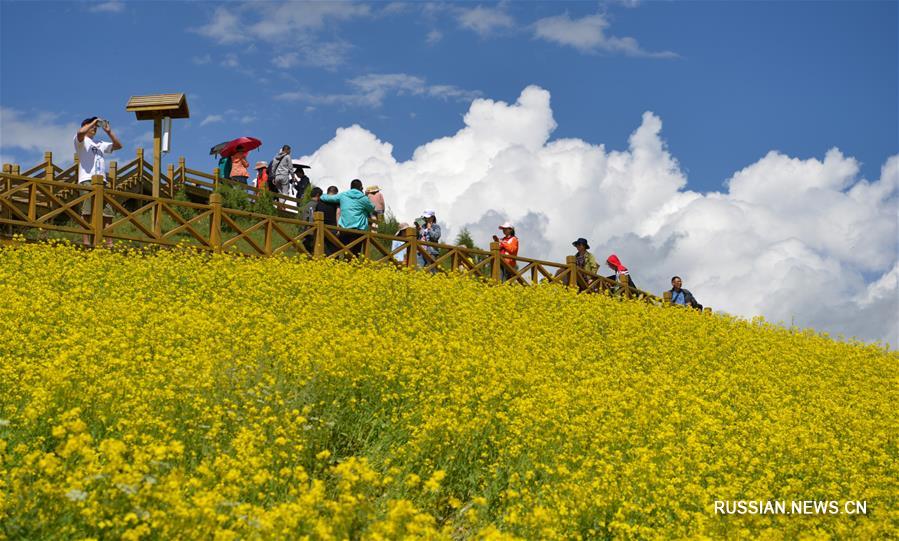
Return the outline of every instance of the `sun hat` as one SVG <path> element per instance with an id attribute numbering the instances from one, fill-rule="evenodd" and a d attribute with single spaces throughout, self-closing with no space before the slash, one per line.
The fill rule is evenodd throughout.
<path id="1" fill-rule="evenodd" d="M 404 222 L 398 225 L 397 232 L 397 236 L 400 236 L 405 233 L 405 230 L 413 226 L 408 223 Z"/>
<path id="2" fill-rule="evenodd" d="M 267 163 L 263 161 L 260 161 L 256 163 L 254 167 L 255 170 L 263 169 L 267 168 Z"/>
<path id="3" fill-rule="evenodd" d="M 435 212 L 434 210 L 424 210 L 422 214 L 423 217 L 428 218 L 434 217 L 436 213 Z"/>
<path id="4" fill-rule="evenodd" d="M 504 229 L 508 228 L 510 229 L 514 229 L 514 227 L 511 223 L 507 221 L 498 227 L 498 229 Z"/>
<path id="5" fill-rule="evenodd" d="M 590 248 L 588 241 L 584 238 L 578 238 L 576 241 L 572 242 L 572 246 L 576 246 L 579 244 L 583 244 L 588 251 Z"/>
<path id="6" fill-rule="evenodd" d="M 366 188 L 366 193 L 375 193 L 380 191 L 380 189 L 378 185 L 373 185 Z"/>

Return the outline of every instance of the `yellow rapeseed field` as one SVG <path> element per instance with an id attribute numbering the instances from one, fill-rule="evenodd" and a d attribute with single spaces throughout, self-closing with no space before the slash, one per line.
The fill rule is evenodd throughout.
<path id="1" fill-rule="evenodd" d="M 847 343 L 767 324 L 578 294 L 560 286 L 498 287 L 468 279 L 341 262 L 192 255 L 186 252 L 80 251 L 68 246 L 30 245 L 0 249 L 0 539 L 452 539 L 813 538 L 872 539 L 899 536 L 899 357 L 881 347 Z M 715 501 L 864 500 L 868 514 L 715 514 Z"/>

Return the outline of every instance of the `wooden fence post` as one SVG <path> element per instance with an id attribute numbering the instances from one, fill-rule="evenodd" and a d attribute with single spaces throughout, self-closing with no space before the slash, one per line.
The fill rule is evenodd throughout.
<path id="1" fill-rule="evenodd" d="M 104 198 L 104 177 L 101 175 L 93 175 L 91 179 L 91 183 L 93 191 L 92 210 L 91 220 L 93 233 L 94 247 L 98 247 L 102 244 L 103 238 L 103 220 Z"/>
<path id="2" fill-rule="evenodd" d="M 317 258 L 325 255 L 324 244 L 325 229 L 324 218 L 324 213 L 316 210 L 313 214 L 314 242 L 313 256 Z"/>
<path id="3" fill-rule="evenodd" d="M 117 189 L 117 161 L 111 161 L 109 165 L 109 171 L 108 176 L 110 183 L 110 187 L 113 191 Z"/>
<path id="4" fill-rule="evenodd" d="M 138 182 L 142 184 L 143 180 L 144 170 L 144 152 L 143 148 L 136 148 L 136 154 L 137 164 L 136 175 L 138 179 Z"/>
<path id="5" fill-rule="evenodd" d="M 577 280 L 578 268 L 576 262 L 576 256 L 566 256 L 566 264 L 569 270 L 568 288 L 569 287 L 577 288 L 578 286 Z"/>
<path id="6" fill-rule="evenodd" d="M 29 193 L 28 206 L 28 220 L 33 223 L 36 219 L 36 209 L 37 187 L 36 182 L 32 181 L 30 185 Z M 14 165 L 14 174 L 19 175 L 20 171 L 18 165 Z"/>
<path id="7" fill-rule="evenodd" d="M 630 298 L 631 294 L 630 288 L 629 277 L 627 274 L 619 273 L 618 278 L 619 283 L 621 286 L 623 293 L 624 298 Z"/>
<path id="8" fill-rule="evenodd" d="M 663 306 L 670 306 L 672 303 L 672 295 L 671 291 L 665 291 L 663 294 Z"/>
<path id="9" fill-rule="evenodd" d="M 48 151 L 45 154 L 45 159 L 46 165 L 44 177 L 45 179 L 50 181 L 54 180 L 54 172 L 52 160 L 52 152 Z"/>
<path id="10" fill-rule="evenodd" d="M 222 196 L 218 193 L 212 193 L 209 197 L 209 203 L 212 209 L 212 218 L 210 224 L 210 243 L 215 254 L 222 252 L 221 226 L 222 210 Z"/>
<path id="11" fill-rule="evenodd" d="M 492 260 L 491 278 L 497 283 L 501 282 L 501 268 L 502 262 L 500 256 L 500 242 L 490 242 L 490 249 Z"/>
<path id="12" fill-rule="evenodd" d="M 418 240 L 416 233 L 416 229 L 413 227 L 407 227 L 403 232 L 403 234 L 406 238 L 406 242 L 408 246 L 405 261 L 407 268 L 415 268 L 417 264 Z"/>
<path id="13" fill-rule="evenodd" d="M 74 154 L 73 175 L 73 181 L 74 185 L 79 183 L 79 173 L 80 169 L 79 167 L 80 161 L 77 152 Z"/>
<path id="14" fill-rule="evenodd" d="M 186 171 L 185 158 L 183 157 L 179 157 L 179 168 L 180 172 L 179 176 L 181 185 L 183 186 L 186 176 Z"/>
<path id="15" fill-rule="evenodd" d="M 174 179 L 175 175 L 174 168 L 174 164 L 170 163 L 167 168 L 167 174 L 168 178 L 169 198 L 174 200 Z"/>
<path id="16" fill-rule="evenodd" d="M 216 167 L 213 173 L 213 181 L 214 191 L 218 191 L 219 187 L 219 169 L 217 168 Z"/>

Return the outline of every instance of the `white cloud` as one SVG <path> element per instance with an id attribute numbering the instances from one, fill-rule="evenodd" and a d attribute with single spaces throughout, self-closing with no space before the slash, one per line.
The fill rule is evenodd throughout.
<path id="1" fill-rule="evenodd" d="M 205 24 L 189 30 L 222 45 L 252 42 L 266 42 L 274 50 L 273 63 L 278 67 L 288 68 L 300 64 L 330 68 L 335 68 L 344 62 L 351 45 L 342 39 L 325 39 L 324 30 L 340 22 L 369 17 L 373 14 L 369 5 L 349 2 L 235 2 L 215 9 L 210 18 Z"/>
<path id="2" fill-rule="evenodd" d="M 54 153 L 54 162 L 62 163 L 71 162 L 74 152 L 73 139 L 79 127 L 79 122 L 61 122 L 58 115 L 45 112 L 26 112 L 0 106 L 0 149 L 10 152 L 15 148 L 25 152 L 14 153 L 24 161 L 20 165 L 31 167 L 43 160 L 43 153 L 48 150 Z"/>
<path id="3" fill-rule="evenodd" d="M 439 42 L 443 39 L 443 33 L 438 30 L 431 30 L 426 37 L 426 43 L 429 45 L 433 45 Z"/>
<path id="4" fill-rule="evenodd" d="M 234 53 L 227 53 L 224 58 L 221 62 L 221 65 L 225 67 L 234 68 L 240 66 L 240 61 L 238 56 Z"/>
<path id="5" fill-rule="evenodd" d="M 797 159 L 774 151 L 732 175 L 724 192 L 702 194 L 687 190 L 687 178 L 661 137 L 662 120 L 648 111 L 630 137 L 627 150 L 614 150 L 578 139 L 550 140 L 555 126 L 547 90 L 528 86 L 514 104 L 477 98 L 464 118 L 464 127 L 454 134 L 422 144 L 407 162 L 395 161 L 392 146 L 359 126 L 339 129 L 333 139 L 302 160 L 312 165 L 316 184 L 345 186 L 352 177 L 383 186 L 388 206 L 405 222 L 427 208 L 436 208 L 448 241 L 466 225 L 479 245 L 486 246 L 498 223 L 509 218 L 517 224 L 523 255 L 563 262 L 575 237 L 587 237 L 600 261 L 613 251 L 630 267 L 638 286 L 659 293 L 669 287 L 669 277 L 677 273 L 704 305 L 743 316 L 763 315 L 772 320 L 899 344 L 899 264 L 897 260 L 897 205 L 899 201 L 899 155 L 888 158 L 877 180 L 860 179 L 857 161 L 833 148 L 821 158 Z"/>
<path id="6" fill-rule="evenodd" d="M 208 64 L 212 61 L 212 57 L 209 53 L 201 56 L 192 56 L 192 62 L 197 65 L 204 65 Z"/>
<path id="7" fill-rule="evenodd" d="M 302 91 L 289 92 L 278 95 L 277 99 L 288 101 L 296 101 L 320 105 L 341 105 L 359 107 L 380 107 L 387 95 L 412 96 L 424 96 L 447 100 L 470 100 L 479 96 L 481 92 L 465 90 L 451 85 L 428 85 L 424 78 L 407 74 L 367 74 L 347 81 L 354 91 L 350 93 L 325 95 L 312 94 Z"/>
<path id="8" fill-rule="evenodd" d="M 207 115 L 200 124 L 201 127 L 210 124 L 223 122 L 224 119 L 222 115 Z"/>
<path id="9" fill-rule="evenodd" d="M 457 19 L 461 27 L 471 30 L 484 37 L 490 36 L 499 30 L 504 30 L 514 27 L 515 23 L 514 19 L 501 8 L 486 8 L 480 5 L 473 8 L 459 9 L 457 13 Z"/>
<path id="10" fill-rule="evenodd" d="M 628 37 L 623 38 L 607 36 L 606 31 L 609 27 L 609 23 L 603 15 L 598 13 L 578 19 L 572 19 L 566 14 L 540 19 L 534 25 L 535 37 L 559 44 L 573 47 L 583 52 L 596 52 L 619 53 L 632 56 L 663 58 L 677 58 L 677 54 L 669 51 L 657 52 L 651 52 L 643 50 L 634 38 Z"/>
<path id="11" fill-rule="evenodd" d="M 110 0 L 110 1 L 95 3 L 90 6 L 89 11 L 94 12 L 122 13 L 125 8 L 124 2 L 117 0 Z"/>
<path id="12" fill-rule="evenodd" d="M 298 53 L 293 52 L 289 53 L 283 54 L 277 56 L 273 58 L 272 62 L 276 67 L 283 68 L 290 68 L 295 66 L 299 64 L 300 59 Z"/>
<path id="13" fill-rule="evenodd" d="M 249 124 L 255 122 L 257 119 L 257 117 L 253 115 L 245 115 L 240 118 L 240 122 L 243 124 Z"/>

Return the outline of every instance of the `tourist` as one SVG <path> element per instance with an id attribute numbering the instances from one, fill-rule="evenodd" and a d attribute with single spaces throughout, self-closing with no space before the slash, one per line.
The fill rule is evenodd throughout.
<path id="1" fill-rule="evenodd" d="M 512 257 L 517 256 L 519 248 L 519 241 L 515 234 L 514 226 L 510 222 L 506 222 L 498 227 L 502 231 L 504 236 L 501 240 L 495 235 L 492 236 L 494 242 L 500 242 L 500 255 L 511 256 L 503 258 L 500 268 L 501 274 L 501 281 L 503 282 L 512 277 L 517 268 L 517 261 Z"/>
<path id="2" fill-rule="evenodd" d="M 237 145 L 235 153 L 231 157 L 231 168 L 229 176 L 231 180 L 246 185 L 249 177 L 248 170 L 248 162 L 246 158 L 246 153 L 241 145 Z"/>
<path id="3" fill-rule="evenodd" d="M 620 278 L 624 275 L 630 288 L 637 289 L 635 284 L 626 267 L 615 254 L 611 254 L 606 261 L 607 265 L 615 271 L 615 274 L 607 277 L 619 283 L 625 281 Z"/>
<path id="4" fill-rule="evenodd" d="M 363 192 L 363 185 L 361 180 L 353 179 L 350 185 L 350 189 L 335 195 L 322 195 L 320 201 L 339 204 L 340 214 L 337 225 L 342 228 L 356 230 L 364 232 L 369 229 L 369 218 L 375 207 Z M 345 246 L 361 237 L 361 233 L 341 232 L 338 237 Z M 349 250 L 358 257 L 364 243 L 360 241 Z"/>
<path id="5" fill-rule="evenodd" d="M 703 309 L 702 305 L 698 303 L 690 291 L 682 288 L 682 280 L 678 275 L 671 278 L 672 289 L 670 290 L 671 296 L 671 303 L 675 305 L 688 306 L 701 311 Z"/>
<path id="6" fill-rule="evenodd" d="M 291 149 L 290 145 L 284 145 L 281 149 L 279 153 L 275 155 L 272 161 L 272 167 L 274 179 L 269 179 L 271 190 L 279 194 L 287 195 L 289 190 L 289 185 L 293 171 L 293 163 L 290 155 Z"/>
<path id="7" fill-rule="evenodd" d="M 425 210 L 422 214 L 418 236 L 421 241 L 435 243 L 439 242 L 441 235 L 441 229 L 437 222 L 436 213 L 432 210 Z M 425 251 L 432 257 L 428 261 L 419 251 L 418 258 L 418 265 L 424 267 L 431 264 L 433 260 L 439 256 L 439 248 L 434 246 L 425 246 Z M 436 273 L 437 267 L 436 265 L 430 269 L 432 273 Z"/>
<path id="8" fill-rule="evenodd" d="M 366 194 L 374 206 L 375 209 L 371 217 L 371 228 L 373 231 L 377 231 L 380 223 L 383 219 L 385 211 L 385 203 L 383 195 L 380 190 L 379 186 L 373 185 L 366 188 Z"/>
<path id="9" fill-rule="evenodd" d="M 92 176 L 99 175 L 103 177 L 105 185 L 107 172 L 106 155 L 122 148 L 122 145 L 112 130 L 107 120 L 102 120 L 97 117 L 91 117 L 82 121 L 80 128 L 73 139 L 74 149 L 78 159 L 78 181 L 80 185 L 91 186 Z M 93 196 L 84 200 L 81 207 L 81 213 L 85 220 L 90 224 L 93 211 Z M 103 204 L 103 227 L 107 228 L 112 222 L 113 212 L 110 204 Z M 111 142 L 94 141 L 99 127 L 102 127 L 109 137 Z M 83 234 L 83 245 L 90 245 L 90 234 Z M 112 239 L 108 238 L 106 242 L 107 246 L 112 247 Z"/>
<path id="10" fill-rule="evenodd" d="M 260 161 L 255 164 L 256 177 L 253 181 L 253 185 L 257 188 L 257 193 L 263 190 L 267 189 L 266 183 L 268 182 L 267 165 L 264 161 Z"/>

